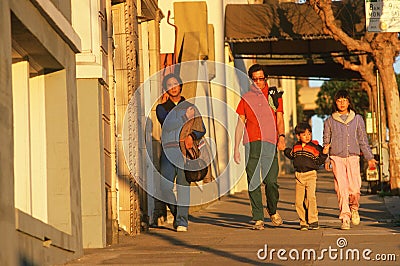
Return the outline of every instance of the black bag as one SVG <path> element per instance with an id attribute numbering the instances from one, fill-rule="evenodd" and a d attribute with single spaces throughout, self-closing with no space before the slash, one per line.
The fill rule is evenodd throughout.
<path id="1" fill-rule="evenodd" d="M 192 148 L 190 149 L 186 149 L 186 160 L 184 166 L 184 171 L 187 182 L 197 182 L 203 180 L 206 175 L 207 175 L 208 171 L 208 166 L 204 160 L 200 158 L 199 149 Z"/>
<path id="2" fill-rule="evenodd" d="M 275 109 L 277 109 L 279 106 L 279 102 L 278 100 L 280 97 L 281 99 L 284 92 L 282 91 L 278 91 L 276 87 L 274 86 L 271 87 L 270 86 L 268 92 L 270 97 L 272 98 Z"/>

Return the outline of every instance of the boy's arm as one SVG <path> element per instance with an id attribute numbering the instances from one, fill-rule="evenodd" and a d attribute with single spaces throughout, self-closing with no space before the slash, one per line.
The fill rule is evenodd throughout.
<path id="1" fill-rule="evenodd" d="M 329 147 L 327 151 L 327 149 L 322 147 L 321 145 L 317 145 L 317 150 L 319 151 L 319 155 L 316 159 L 316 164 L 319 166 L 325 163 L 326 160 L 328 156 L 327 153 L 328 150 L 329 152 Z"/>
<path id="2" fill-rule="evenodd" d="M 328 156 L 327 154 L 319 153 L 321 154 L 317 157 L 316 162 L 316 164 L 319 166 L 325 163 L 326 160 Z"/>
<path id="3" fill-rule="evenodd" d="M 285 148 L 284 153 L 285 156 L 291 160 L 295 159 L 294 158 L 293 154 L 292 149 L 288 148 Z"/>

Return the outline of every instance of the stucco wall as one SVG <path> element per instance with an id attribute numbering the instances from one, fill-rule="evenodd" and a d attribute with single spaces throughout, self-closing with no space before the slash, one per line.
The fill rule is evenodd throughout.
<path id="1" fill-rule="evenodd" d="M 0 132 L 2 148 L 0 152 L 1 173 L 0 180 L 0 235 L 8 241 L 1 241 L 0 265 L 52 265 L 82 256 L 80 179 L 79 142 L 76 80 L 75 67 L 75 53 L 80 50 L 80 41 L 67 18 L 69 2 L 64 0 L 62 13 L 51 1 L 1 0 L 0 5 L 1 32 L 0 57 L 1 70 L 0 107 L 2 114 L 0 120 Z M 25 134 L 13 134 L 13 116 L 27 111 L 28 129 L 22 127 L 32 139 L 27 145 L 28 159 L 34 162 L 33 158 L 37 158 L 37 151 L 44 152 L 39 164 L 31 163 L 28 180 L 30 181 L 31 194 L 22 194 L 18 187 L 14 187 L 16 177 L 14 173 L 21 160 L 14 155 L 14 143 L 19 143 L 20 136 Z M 29 108 L 18 108 L 19 102 L 13 107 L 13 96 L 18 97 L 23 90 L 32 96 L 28 100 Z M 32 206 L 37 206 L 35 210 L 27 208 L 23 210 L 16 209 L 14 198 L 15 193 L 21 201 L 25 195 Z M 26 62 L 25 68 L 12 68 L 12 62 Z M 38 180 L 37 170 L 44 174 L 45 178 Z M 25 83 L 12 82 L 13 79 L 26 79 Z M 35 116 L 43 127 L 33 122 Z M 34 146 L 35 142 L 37 147 L 43 145 L 42 149 L 38 150 Z M 34 109 L 41 104 L 40 110 Z M 25 177 L 20 175 L 16 178 Z"/>

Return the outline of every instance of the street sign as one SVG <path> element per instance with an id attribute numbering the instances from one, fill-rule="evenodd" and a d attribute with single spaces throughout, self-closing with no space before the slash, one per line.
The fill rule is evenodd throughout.
<path id="1" fill-rule="evenodd" d="M 366 23 L 366 27 L 367 31 L 372 32 L 400 32 L 400 0 L 365 0 Z"/>
<path id="2" fill-rule="evenodd" d="M 368 112 L 366 118 L 366 131 L 369 135 L 370 134 L 378 132 L 376 130 L 376 124 L 374 122 L 374 118 L 373 120 L 372 113 L 370 112 Z M 374 116 L 375 118 L 375 113 Z"/>

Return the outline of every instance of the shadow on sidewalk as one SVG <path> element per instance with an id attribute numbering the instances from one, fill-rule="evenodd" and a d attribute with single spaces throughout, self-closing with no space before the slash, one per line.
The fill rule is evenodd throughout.
<path id="1" fill-rule="evenodd" d="M 206 224 L 230 228 L 238 228 L 240 229 L 245 228 L 249 226 L 249 221 L 250 217 L 246 215 L 233 214 L 222 212 L 208 212 L 209 217 L 204 215 L 196 216 L 192 216 L 189 218 L 191 222 L 196 223 L 202 224 Z"/>

